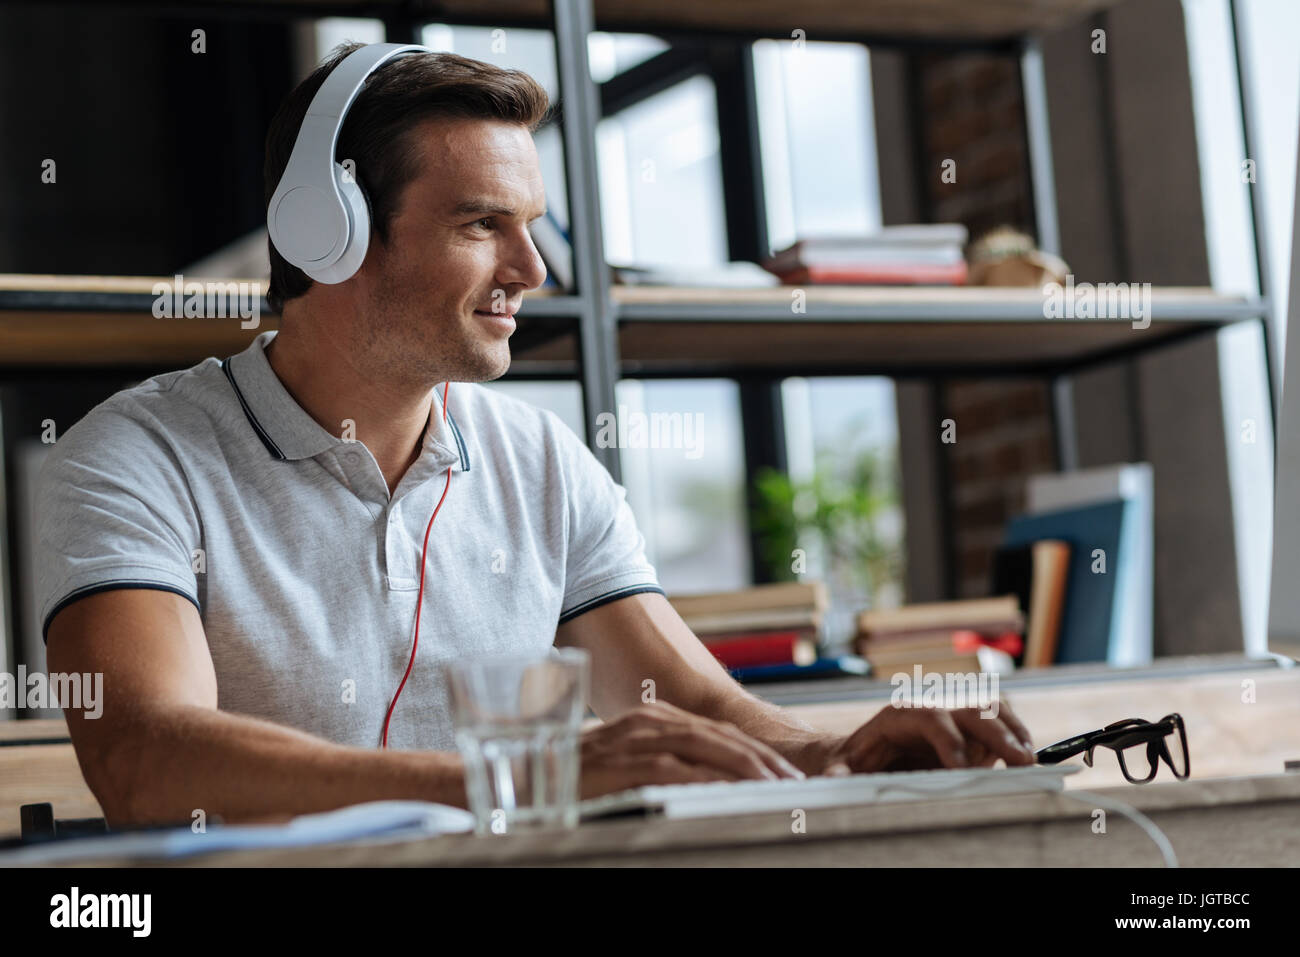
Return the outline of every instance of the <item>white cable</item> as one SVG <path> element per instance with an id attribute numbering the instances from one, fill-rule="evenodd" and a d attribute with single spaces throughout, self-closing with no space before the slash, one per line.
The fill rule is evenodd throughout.
<path id="1" fill-rule="evenodd" d="M 1154 842 L 1162 854 L 1166 867 L 1176 869 L 1179 865 L 1172 844 L 1158 826 L 1139 810 L 1122 802 L 1087 791 L 1063 789 L 1060 793 L 1068 797 L 1074 797 L 1080 800 L 1088 799 L 1104 808 L 1109 805 L 1111 810 L 1117 811 L 1137 824 Z"/>
<path id="2" fill-rule="evenodd" d="M 1175 852 L 1170 841 L 1154 822 L 1137 809 L 1117 800 L 1084 790 L 1059 788 L 1049 784 L 1040 784 L 1030 789 L 1052 794 L 1059 794 L 1095 804 L 1121 814 L 1131 820 L 1150 837 L 1162 854 L 1166 867 L 1179 868 Z M 911 787 L 901 782 L 882 783 L 878 791 L 898 789 L 915 794 L 925 795 L 959 790 L 968 785 L 970 781 L 962 781 L 951 788 L 921 788 Z"/>

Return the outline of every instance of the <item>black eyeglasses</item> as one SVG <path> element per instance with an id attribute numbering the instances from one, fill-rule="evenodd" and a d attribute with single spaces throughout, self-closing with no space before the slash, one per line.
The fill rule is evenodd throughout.
<path id="1" fill-rule="evenodd" d="M 1130 783 L 1141 784 L 1149 782 L 1155 777 L 1161 758 L 1169 766 L 1176 779 L 1186 779 L 1189 774 L 1189 757 L 1184 723 L 1180 715 L 1174 712 L 1155 722 L 1132 718 L 1113 723 L 1104 728 L 1058 742 L 1035 752 L 1039 764 L 1056 764 L 1083 752 L 1086 766 L 1092 767 L 1094 748 L 1103 747 L 1116 751 L 1123 774 Z M 1177 734 L 1172 750 L 1167 737 Z"/>

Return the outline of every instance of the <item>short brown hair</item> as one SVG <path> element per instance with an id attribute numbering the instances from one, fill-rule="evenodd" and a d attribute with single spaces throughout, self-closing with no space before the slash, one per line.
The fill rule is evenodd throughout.
<path id="1" fill-rule="evenodd" d="M 404 189 L 419 172 L 418 149 L 407 133 L 422 120 L 441 117 L 493 119 L 517 123 L 534 133 L 554 117 L 545 91 L 530 75 L 449 53 L 418 53 L 395 58 L 372 74 L 348 111 L 337 142 L 335 161 L 354 160 L 356 177 L 370 204 L 372 233 L 387 241 L 389 227 Z M 346 57 L 365 45 L 359 42 L 341 43 L 320 66 L 286 97 L 270 124 L 265 144 L 264 199 L 267 208 L 285 169 L 302 122 L 311 101 L 329 73 Z M 284 260 L 268 237 L 271 270 L 267 299 L 274 312 L 281 313 L 285 302 L 307 292 L 313 281 L 303 271 Z"/>

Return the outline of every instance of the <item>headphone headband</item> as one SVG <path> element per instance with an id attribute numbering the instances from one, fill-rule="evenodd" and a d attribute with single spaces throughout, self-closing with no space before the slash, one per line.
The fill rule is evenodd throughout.
<path id="1" fill-rule="evenodd" d="M 314 279 L 326 283 L 339 283 L 351 277 L 364 259 L 370 232 L 369 209 L 360 187 L 333 158 L 346 113 L 373 72 L 392 59 L 413 53 L 434 52 L 428 47 L 411 44 L 381 43 L 368 45 L 347 56 L 330 72 L 313 98 L 298 133 L 287 165 L 268 206 L 267 221 L 269 236 L 282 257 Z"/>

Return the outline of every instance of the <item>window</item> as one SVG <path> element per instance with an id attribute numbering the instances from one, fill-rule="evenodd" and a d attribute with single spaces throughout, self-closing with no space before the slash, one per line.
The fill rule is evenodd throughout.
<path id="1" fill-rule="evenodd" d="M 1258 132 L 1258 201 L 1262 210 L 1278 318 L 1275 357 L 1280 371 L 1285 347 L 1293 218 L 1294 213 L 1297 153 L 1300 122 L 1300 48 L 1294 40 L 1300 33 L 1300 6 L 1292 0 L 1253 0 L 1238 5 L 1246 50 L 1251 62 L 1248 75 L 1260 122 Z"/>
<path id="2" fill-rule="evenodd" d="M 590 73 L 594 82 L 602 83 L 622 72 L 668 49 L 669 45 L 657 37 L 635 34 L 617 34 L 601 32 L 594 32 L 588 35 L 588 54 Z"/>
<path id="3" fill-rule="evenodd" d="M 1237 4 L 1248 63 L 1249 94 L 1256 106 L 1258 156 L 1246 157 L 1229 0 L 1183 0 L 1212 282 L 1219 292 L 1259 293 L 1250 205 L 1253 198 L 1260 211 L 1274 304 L 1270 328 L 1275 381 L 1280 383 L 1287 330 L 1285 325 L 1300 93 L 1300 56 L 1291 40 L 1300 28 L 1300 9 L 1292 3 L 1269 0 Z M 1256 324 L 1238 323 L 1218 333 L 1221 389 L 1245 650 L 1261 654 L 1266 648 L 1272 541 L 1274 447 L 1267 423 L 1272 420 L 1263 372 L 1267 368 L 1262 333 Z"/>
<path id="4" fill-rule="evenodd" d="M 602 219 L 606 259 L 613 264 L 660 265 L 701 265 L 727 262 L 727 252 L 714 87 L 710 79 L 698 75 L 598 123 L 597 148 Z"/>
<path id="5" fill-rule="evenodd" d="M 791 41 L 761 40 L 754 44 L 755 79 L 770 242 L 775 251 L 806 235 L 863 234 L 880 228 L 881 218 L 868 50 L 859 44 L 814 42 L 798 48 Z"/>
<path id="6" fill-rule="evenodd" d="M 810 517 L 815 510 L 822 515 L 823 532 L 807 529 L 799 537 L 799 547 L 807 552 L 807 572 L 798 577 L 826 581 L 831 599 L 825 635 L 833 650 L 847 650 L 854 632 L 857 612 L 869 607 L 890 607 L 901 603 L 904 529 L 899 480 L 897 420 L 893 380 L 881 377 L 789 378 L 782 383 L 789 476 L 800 492 L 795 510 Z"/>
<path id="7" fill-rule="evenodd" d="M 738 385 L 728 380 L 628 380 L 617 383 L 618 420 L 627 423 L 629 442 L 619 449 L 627 497 L 647 542 L 647 554 L 665 590 L 669 595 L 746 588 L 751 582 Z M 645 441 L 638 443 L 632 425 L 641 416 Z M 657 433 L 660 447 L 652 447 Z"/>

